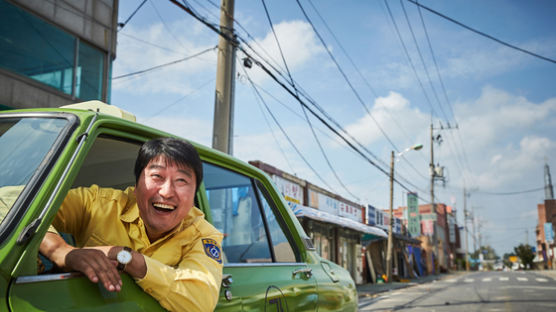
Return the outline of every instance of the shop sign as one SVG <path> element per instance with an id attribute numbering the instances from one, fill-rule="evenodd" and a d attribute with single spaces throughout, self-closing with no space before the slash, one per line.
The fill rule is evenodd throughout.
<path id="1" fill-rule="evenodd" d="M 328 196 L 310 189 L 309 190 L 309 206 L 335 215 L 339 215 L 338 201 Z"/>
<path id="2" fill-rule="evenodd" d="M 423 220 L 421 221 L 422 227 L 422 234 L 428 236 L 433 236 L 434 234 L 434 220 Z"/>
<path id="3" fill-rule="evenodd" d="M 381 210 L 377 209 L 376 212 L 376 225 L 383 226 L 384 224 L 383 212 Z"/>
<path id="4" fill-rule="evenodd" d="M 455 217 L 451 215 L 448 215 L 449 236 L 449 242 L 452 243 L 456 243 L 456 233 L 455 228 L 456 224 Z"/>
<path id="5" fill-rule="evenodd" d="M 390 225 L 390 218 L 389 213 L 384 213 L 383 211 L 383 225 L 388 226 Z"/>
<path id="6" fill-rule="evenodd" d="M 435 221 L 437 220 L 437 216 L 436 213 L 429 213 L 427 214 L 420 214 L 420 219 L 423 220 L 430 220 Z"/>
<path id="7" fill-rule="evenodd" d="M 361 207 L 354 206 L 344 203 L 340 201 L 336 201 L 338 202 L 339 210 L 339 215 L 358 222 L 363 222 L 362 216 L 363 216 L 362 212 Z"/>
<path id="8" fill-rule="evenodd" d="M 368 205 L 367 212 L 367 220 L 369 225 L 376 225 L 376 212 L 377 212 L 376 208 L 371 205 Z"/>
<path id="9" fill-rule="evenodd" d="M 420 217 L 418 204 L 418 200 L 417 193 L 408 193 L 407 197 L 408 207 L 408 227 L 409 233 L 411 237 L 417 237 L 421 235 Z"/>
<path id="10" fill-rule="evenodd" d="M 552 244 L 554 241 L 554 234 L 553 227 L 551 222 L 548 222 L 544 224 L 545 239 L 548 244 Z"/>
<path id="11" fill-rule="evenodd" d="M 394 233 L 401 234 L 402 226 L 402 224 L 401 219 L 397 218 L 395 218 L 394 228 L 393 229 Z"/>
<path id="12" fill-rule="evenodd" d="M 273 175 L 272 178 L 279 191 L 281 192 L 287 201 L 299 204 L 303 204 L 303 188 L 298 184 L 285 179 L 277 175 Z"/>

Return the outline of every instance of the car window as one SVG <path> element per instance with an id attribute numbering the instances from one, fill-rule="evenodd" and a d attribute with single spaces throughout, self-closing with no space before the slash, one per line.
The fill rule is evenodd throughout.
<path id="1" fill-rule="evenodd" d="M 274 212 L 275 209 L 269 204 L 273 202 L 267 199 L 268 195 L 263 186 L 257 185 L 257 190 L 262 204 L 265 217 L 269 231 L 276 262 L 296 262 L 296 257 L 294 251 L 283 230 L 280 223 Z"/>
<path id="2" fill-rule="evenodd" d="M 2 221 L 9 211 L 33 175 L 37 172 L 40 165 L 51 150 L 55 141 L 68 123 L 67 119 L 55 118 L 3 118 L 0 122 L 0 210 L 0 221 Z"/>
<path id="3" fill-rule="evenodd" d="M 137 154 L 142 142 L 128 141 L 109 136 L 102 135 L 97 137 L 91 148 L 87 153 L 87 155 L 71 188 L 80 187 L 87 187 L 93 184 L 96 184 L 102 187 L 109 187 L 117 189 L 125 189 L 126 187 L 135 185 L 134 168 L 135 161 Z"/>
<path id="4" fill-rule="evenodd" d="M 225 262 L 232 263 L 249 263 L 272 262 L 272 258 L 264 222 L 259 205 L 251 179 L 245 176 L 204 162 L 204 182 L 213 220 L 214 226 L 225 235 L 222 246 L 225 256 Z"/>

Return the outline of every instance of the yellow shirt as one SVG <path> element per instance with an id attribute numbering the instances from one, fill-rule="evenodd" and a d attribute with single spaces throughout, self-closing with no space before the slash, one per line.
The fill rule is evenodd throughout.
<path id="1" fill-rule="evenodd" d="M 100 188 L 95 184 L 88 188 L 79 188 L 70 190 L 54 220 L 53 225 L 59 231 L 73 234 L 78 247 L 93 246 L 128 246 L 144 255 L 148 271 L 144 277 L 135 281 L 146 292 L 159 301 L 160 305 L 166 309 L 173 311 L 212 311 L 217 303 L 223 268 L 220 245 L 224 236 L 204 219 L 204 214 L 194 206 L 187 216 L 177 228 L 167 235 L 152 243 L 148 239 L 144 225 L 139 212 L 132 186 L 123 191 L 114 189 Z"/>

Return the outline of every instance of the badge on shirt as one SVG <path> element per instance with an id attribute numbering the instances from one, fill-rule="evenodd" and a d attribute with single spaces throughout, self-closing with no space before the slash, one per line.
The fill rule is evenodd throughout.
<path id="1" fill-rule="evenodd" d="M 216 241 L 212 239 L 202 239 L 202 241 L 204 248 L 205 252 L 209 257 L 213 259 L 219 263 L 223 263 L 222 262 L 221 252 L 219 247 L 217 241 Z"/>

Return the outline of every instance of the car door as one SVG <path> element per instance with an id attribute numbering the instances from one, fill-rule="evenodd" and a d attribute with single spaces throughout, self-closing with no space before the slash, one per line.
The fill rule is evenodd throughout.
<path id="1" fill-rule="evenodd" d="M 259 180 L 239 172 L 209 163 L 204 163 L 204 184 L 213 223 L 224 235 L 222 248 L 224 256 L 224 276 L 229 278 L 224 280 L 217 311 L 315 311 L 318 298 L 315 281 L 310 268 L 302 259 L 301 252 L 288 228 L 287 223 L 279 212 L 277 204 L 273 202 L 269 192 Z"/>
<path id="2" fill-rule="evenodd" d="M 19 276 L 11 282 L 8 292 L 8 304 L 12 311 L 148 311 L 163 311 L 157 301 L 147 294 L 126 274 L 121 274 L 123 284 L 122 291 L 117 293 L 108 291 L 100 284 L 91 283 L 86 276 L 76 272 L 71 273 L 41 273 Z M 82 163 L 78 160 L 67 165 L 69 176 L 76 176 L 68 183 L 71 187 L 82 186 L 88 186 L 94 183 L 104 187 L 123 188 L 135 184 L 133 168 L 137 152 L 142 142 L 130 139 L 124 132 L 116 132 L 101 128 L 87 138 L 87 142 L 77 159 L 85 159 Z M 36 266 L 38 257 L 38 252 L 30 247 L 21 256 L 20 263 L 27 263 Z M 44 266 L 49 269 L 51 265 L 45 258 L 41 258 Z M 65 190 L 54 196 L 64 199 Z M 60 191 L 68 188 L 63 186 L 64 181 L 60 181 Z"/>

